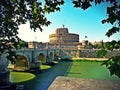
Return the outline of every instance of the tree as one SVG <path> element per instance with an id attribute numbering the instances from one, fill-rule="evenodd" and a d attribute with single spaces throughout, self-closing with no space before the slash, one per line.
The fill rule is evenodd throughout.
<path id="1" fill-rule="evenodd" d="M 119 49 L 120 46 L 119 41 L 116 41 L 114 40 L 110 42 L 106 42 L 104 46 L 105 48 L 106 49 L 111 50 L 115 49 Z"/>
<path id="2" fill-rule="evenodd" d="M 45 16 L 45 12 L 46 13 L 54 12 L 60 10 L 60 7 L 58 7 L 64 3 L 64 1 L 62 0 L 45 0 L 44 3 L 40 1 L 36 0 L 1 0 L 0 3 L 0 35 L 0 56 L 7 53 L 8 55 L 8 59 L 12 61 L 15 54 L 12 53 L 15 53 L 11 50 L 14 48 L 18 48 L 19 46 L 20 40 L 18 36 L 17 37 L 18 31 L 18 26 L 22 24 L 25 24 L 28 20 L 30 24 L 30 28 L 35 31 L 36 31 L 37 28 L 39 28 L 41 32 L 42 30 L 42 26 L 48 26 L 50 23 Z"/>

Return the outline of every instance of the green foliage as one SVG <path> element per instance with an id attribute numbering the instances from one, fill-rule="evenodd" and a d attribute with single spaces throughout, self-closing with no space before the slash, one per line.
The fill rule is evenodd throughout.
<path id="1" fill-rule="evenodd" d="M 101 65 L 106 65 L 106 66 L 109 70 L 112 76 L 113 75 L 115 74 L 116 75 L 120 78 L 120 56 L 114 56 L 116 57 L 112 57 L 110 58 Z"/>
<path id="2" fill-rule="evenodd" d="M 105 23 L 109 23 L 113 25 L 113 27 L 111 29 L 107 30 L 109 31 L 105 34 L 109 37 L 115 33 L 120 32 L 120 27 L 119 29 L 120 25 L 120 4 L 115 0 L 106 0 L 110 2 L 111 6 L 109 7 L 107 7 L 107 15 L 108 17 L 102 21 L 103 25 Z"/>
<path id="3" fill-rule="evenodd" d="M 114 40 L 110 42 L 106 42 L 104 46 L 105 48 L 106 49 L 111 50 L 120 48 L 120 42 L 119 44 L 120 41 L 116 41 Z"/>
<path id="4" fill-rule="evenodd" d="M 59 5 L 63 5 L 64 4 L 64 0 L 45 0 L 45 3 L 44 8 L 45 12 L 50 13 L 51 12 L 60 11 L 60 9 Z"/>
<path id="5" fill-rule="evenodd" d="M 105 34 L 109 37 L 115 33 L 119 32 L 120 30 L 120 28 L 118 27 L 111 27 L 113 28 L 109 29 L 107 33 Z"/>
<path id="6" fill-rule="evenodd" d="M 80 7 L 85 10 L 91 6 L 90 1 L 91 0 L 73 0 L 72 2 L 74 5 L 74 7 L 79 8 Z"/>
<path id="7" fill-rule="evenodd" d="M 51 22 L 47 20 L 46 16 L 45 18 L 45 13 L 50 12 L 58 11 L 60 9 L 60 5 L 64 4 L 64 1 L 62 0 L 46 0 L 43 2 L 44 1 L 32 0 L 1 0 L 0 3 L 0 55 L 5 54 L 3 53 L 8 53 L 8 59 L 13 59 L 13 55 L 9 54 L 11 53 L 13 48 L 18 48 L 22 46 L 22 47 L 26 46 L 25 42 L 21 42 L 19 39 L 18 35 L 17 37 L 19 27 L 18 26 L 27 22 L 31 23 L 30 24 L 30 28 L 35 31 L 38 29 L 41 31 L 42 31 L 42 26 L 48 26 Z"/>
<path id="8" fill-rule="evenodd" d="M 106 55 L 107 54 L 107 50 L 106 50 L 102 49 L 104 50 L 99 50 L 97 53 L 98 58 L 99 57 L 102 57 Z"/>

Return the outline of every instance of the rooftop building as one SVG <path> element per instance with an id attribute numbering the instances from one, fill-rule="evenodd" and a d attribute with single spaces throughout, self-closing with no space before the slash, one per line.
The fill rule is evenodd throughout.
<path id="1" fill-rule="evenodd" d="M 79 35 L 78 34 L 70 33 L 69 34 L 68 28 L 63 28 L 65 27 L 61 28 L 57 28 L 54 34 L 50 34 L 49 37 L 49 42 L 44 43 L 40 42 L 29 42 L 28 45 L 29 48 L 42 48 L 40 49 L 48 48 L 52 48 L 50 49 L 55 48 L 60 48 L 64 50 L 73 50 L 84 49 L 88 49 L 92 48 L 89 44 L 88 40 L 84 40 L 81 42 L 79 42 Z"/>

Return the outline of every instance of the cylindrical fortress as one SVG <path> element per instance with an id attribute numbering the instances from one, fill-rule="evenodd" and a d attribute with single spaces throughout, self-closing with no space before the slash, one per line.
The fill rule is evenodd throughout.
<path id="1" fill-rule="evenodd" d="M 70 43 L 79 42 L 79 35 L 77 34 L 70 33 L 68 32 L 68 28 L 59 28 L 55 31 L 57 32 L 54 34 L 49 35 L 49 43 Z"/>

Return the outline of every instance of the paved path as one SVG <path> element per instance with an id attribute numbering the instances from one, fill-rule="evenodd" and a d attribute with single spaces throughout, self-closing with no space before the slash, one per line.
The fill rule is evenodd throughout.
<path id="1" fill-rule="evenodd" d="M 48 90 L 120 90 L 120 81 L 118 80 L 113 81 L 107 80 L 96 80 L 94 79 L 95 80 L 91 79 L 75 78 L 65 77 L 58 76 L 60 77 L 57 77 L 53 83 L 51 85 Z"/>

